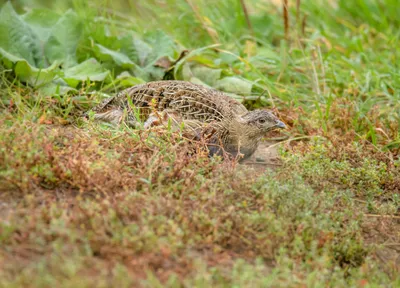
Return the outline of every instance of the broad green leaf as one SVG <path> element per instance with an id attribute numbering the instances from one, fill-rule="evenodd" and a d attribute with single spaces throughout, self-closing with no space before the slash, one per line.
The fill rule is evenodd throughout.
<path id="1" fill-rule="evenodd" d="M 43 86 L 38 89 L 40 92 L 46 95 L 52 95 L 56 94 L 60 95 L 64 95 L 71 91 L 75 91 L 77 90 L 69 86 L 66 86 L 67 84 L 62 85 L 54 82 L 50 82 Z"/>
<path id="2" fill-rule="evenodd" d="M 153 48 L 151 52 L 147 58 L 146 64 L 149 65 L 153 63 L 163 56 L 167 56 L 173 58 L 176 50 L 176 46 L 173 40 L 166 34 L 162 30 L 158 30 L 153 32 L 146 34 L 144 40 Z"/>
<path id="3" fill-rule="evenodd" d="M 216 82 L 215 88 L 228 92 L 244 96 L 251 95 L 252 86 L 253 86 L 251 82 L 245 80 L 237 77 L 226 77 Z"/>
<path id="4" fill-rule="evenodd" d="M 234 93 L 225 92 L 223 92 L 227 95 L 235 99 L 239 102 L 243 102 L 246 98 L 247 99 L 247 96 L 245 99 L 245 97 L 238 95 Z"/>
<path id="5" fill-rule="evenodd" d="M 94 49 L 96 56 L 99 60 L 106 61 L 112 61 L 119 66 L 123 68 L 131 68 L 135 66 L 135 63 L 132 62 L 129 58 L 129 57 L 119 52 L 111 50 L 99 44 L 95 44 Z"/>
<path id="6" fill-rule="evenodd" d="M 89 35 L 87 35 L 90 40 L 107 48 L 113 50 L 119 50 L 120 47 L 122 47 L 122 41 L 116 36 L 111 33 L 108 24 L 97 22 L 89 23 L 88 22 L 89 26 L 88 29 Z"/>
<path id="7" fill-rule="evenodd" d="M 25 59 L 32 67 L 44 68 L 47 66 L 44 59 L 38 36 L 33 31 L 14 10 L 9 1 L 2 8 L 0 12 L 0 48 L 9 53 L 21 59 Z"/>
<path id="8" fill-rule="evenodd" d="M 191 70 L 191 67 L 190 63 L 184 63 L 184 65 L 182 67 L 182 79 L 186 81 L 190 81 L 190 80 L 193 76 L 193 74 Z"/>
<path id="9" fill-rule="evenodd" d="M 148 60 L 149 55 L 152 53 L 153 48 L 147 43 L 141 39 L 137 36 L 133 35 L 129 35 L 121 39 L 121 52 L 129 57 L 131 61 L 132 61 L 142 67 L 146 66 L 147 65 L 149 61 Z"/>
<path id="10" fill-rule="evenodd" d="M 88 80 L 93 81 L 104 81 L 109 74 L 109 71 L 105 70 L 94 58 L 91 58 L 73 67 L 66 69 L 64 73 L 64 80 L 72 87 L 76 88 L 79 82 Z"/>
<path id="11" fill-rule="evenodd" d="M 138 67 L 135 67 L 134 74 L 136 77 L 144 79 L 146 81 L 152 81 L 159 80 L 163 79 L 165 72 L 166 71 L 162 68 L 153 66 L 154 65 L 149 65 L 146 67 L 142 68 Z"/>
<path id="12" fill-rule="evenodd" d="M 151 46 L 139 38 L 135 38 L 133 41 L 133 42 L 135 46 L 137 55 L 139 62 L 140 65 L 143 66 L 145 65 L 147 58 L 151 52 L 152 49 Z"/>
<path id="13" fill-rule="evenodd" d="M 146 62 L 148 57 L 152 51 L 152 47 L 148 44 L 139 38 L 134 38 L 133 42 L 136 50 L 137 56 L 138 62 L 139 60 L 139 65 L 144 66 Z M 131 60 L 133 55 L 133 53 L 131 56 Z"/>
<path id="14" fill-rule="evenodd" d="M 69 10 L 60 18 L 54 26 L 52 30 L 48 41 L 45 45 L 45 54 L 50 63 L 59 60 L 63 61 L 64 67 L 68 67 L 72 66 L 76 64 L 76 49 L 80 38 L 82 33 L 82 24 L 79 19 L 75 12 Z"/>
<path id="15" fill-rule="evenodd" d="M 209 46 L 198 48 L 200 49 L 193 50 L 191 51 L 177 63 L 176 64 L 174 68 L 174 75 L 175 79 L 179 79 L 179 77 L 178 73 L 179 73 L 181 69 L 183 64 L 187 62 L 186 61 L 190 60 L 195 57 L 200 55 L 205 51 L 212 48 L 219 46 L 219 44 L 214 44 Z"/>
<path id="16" fill-rule="evenodd" d="M 7 68 L 13 69 L 17 77 L 22 81 L 34 86 L 39 86 L 52 81 L 56 75 L 56 70 L 59 63 L 55 62 L 54 61 L 53 65 L 47 68 L 40 69 L 33 66 L 25 59 L 18 57 L 7 52 L 4 49 L 0 48 L 0 57 Z"/>
<path id="17" fill-rule="evenodd" d="M 143 79 L 132 76 L 128 71 L 124 71 L 120 74 L 114 79 L 102 87 L 105 90 L 114 89 L 112 90 L 130 87 L 147 82 L 143 80 Z"/>
<path id="18" fill-rule="evenodd" d="M 215 86 L 216 82 L 220 79 L 221 75 L 222 69 L 214 69 L 206 67 L 206 66 L 197 65 L 193 67 L 192 67 L 191 71 L 192 71 L 194 77 L 198 78 L 204 82 L 211 86 Z"/>
<path id="19" fill-rule="evenodd" d="M 263 67 L 267 64 L 277 65 L 280 61 L 280 56 L 276 53 L 270 48 L 266 47 L 262 47 L 258 49 L 257 50 L 257 54 L 249 59 L 249 62 L 256 67 Z"/>
<path id="20" fill-rule="evenodd" d="M 126 70 L 119 75 L 115 78 L 120 82 L 121 85 L 125 87 L 132 86 L 144 83 L 146 82 L 142 79 L 134 77 L 131 75 Z"/>
<path id="21" fill-rule="evenodd" d="M 203 86 L 208 87 L 212 88 L 211 87 L 202 81 L 198 78 L 194 77 L 191 77 L 189 80 L 189 82 L 196 84 L 202 85 Z"/>
<path id="22" fill-rule="evenodd" d="M 260 57 L 269 59 L 275 61 L 279 61 L 280 59 L 280 57 L 272 48 L 268 47 L 262 47 L 257 49 L 257 56 L 261 56 Z"/>
<path id="23" fill-rule="evenodd" d="M 235 54 L 228 51 L 223 51 L 219 53 L 219 58 L 220 64 L 225 64 L 230 66 L 234 64 L 239 58 L 239 56 L 235 55 Z"/>
<path id="24" fill-rule="evenodd" d="M 57 13 L 51 10 L 47 9 L 35 9 L 23 15 L 22 14 L 22 18 L 31 28 L 34 31 L 41 41 L 43 43 L 47 42 L 50 35 L 53 27 L 58 21 L 61 16 Z"/>
<path id="25" fill-rule="evenodd" d="M 120 40 L 121 44 L 120 52 L 128 56 L 131 61 L 141 66 L 143 66 L 143 64 L 147 55 L 151 49 L 151 47 L 147 44 L 140 40 L 143 45 L 145 45 L 143 48 L 135 44 L 136 38 L 135 38 L 131 35 L 127 35 Z M 142 51 L 139 52 L 139 50 L 144 50 L 145 53 L 142 56 Z"/>

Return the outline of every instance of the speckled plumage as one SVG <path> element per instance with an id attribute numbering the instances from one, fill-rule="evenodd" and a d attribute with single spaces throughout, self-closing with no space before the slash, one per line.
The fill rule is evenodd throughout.
<path id="1" fill-rule="evenodd" d="M 248 111 L 242 104 L 229 96 L 217 90 L 188 82 L 182 81 L 157 81 L 134 86 L 119 93 L 115 96 L 107 99 L 93 109 L 95 113 L 95 119 L 115 123 L 123 121 L 131 126 L 136 126 L 137 120 L 129 102 L 139 109 L 142 120 L 148 119 L 147 126 L 153 126 L 157 117 L 151 116 L 154 111 L 165 113 L 176 122 L 182 122 L 193 131 L 197 138 L 208 134 L 208 139 L 210 154 L 222 154 L 224 150 L 235 157 L 239 152 L 247 159 L 256 149 L 261 139 L 267 132 L 277 128 L 284 128 L 284 124 L 280 121 L 270 112 L 263 110 Z M 124 110 L 128 113 L 124 119 Z"/>

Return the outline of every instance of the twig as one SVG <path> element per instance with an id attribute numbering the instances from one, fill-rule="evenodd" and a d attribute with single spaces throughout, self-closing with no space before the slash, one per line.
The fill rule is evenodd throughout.
<path id="1" fill-rule="evenodd" d="M 243 13 L 244 13 L 248 28 L 250 31 L 252 35 L 253 36 L 254 36 L 254 32 L 249 16 L 247 8 L 244 2 L 244 0 L 240 0 L 241 5 L 242 7 Z"/>
<path id="2" fill-rule="evenodd" d="M 321 49 L 319 45 L 317 47 L 318 50 L 317 50 L 321 67 L 321 71 L 322 75 L 321 76 L 323 84 L 323 94 L 325 94 L 327 89 L 326 81 L 326 77 L 323 58 L 322 57 Z"/>
<path id="3" fill-rule="evenodd" d="M 305 35 L 305 31 L 307 22 L 307 15 L 304 15 L 302 22 L 302 33 L 303 37 Z"/>
<path id="4" fill-rule="evenodd" d="M 289 21 L 288 4 L 288 0 L 283 0 L 283 15 L 284 27 L 285 39 L 288 40 L 289 38 Z"/>
<path id="5" fill-rule="evenodd" d="M 387 215 L 371 214 L 364 214 L 364 216 L 369 217 L 384 218 L 400 219 L 400 216 L 396 215 Z"/>
<path id="6" fill-rule="evenodd" d="M 252 162 L 248 161 L 250 162 L 244 162 L 243 165 L 255 165 L 270 166 L 283 166 L 282 164 L 274 163 L 264 162 L 250 161 Z"/>
<path id="7" fill-rule="evenodd" d="M 313 136 L 303 136 L 294 138 L 290 138 L 290 139 L 273 144 L 267 147 L 266 150 L 270 149 L 271 148 L 282 144 L 288 142 L 290 143 L 292 141 L 304 139 L 319 138 L 323 138 L 327 139 L 323 136 L 315 135 Z"/>
<path id="8" fill-rule="evenodd" d="M 296 25 L 300 24 L 299 23 L 300 13 L 300 8 L 301 0 L 296 0 Z"/>
<path id="9" fill-rule="evenodd" d="M 387 244 L 381 244 L 384 246 L 391 247 L 395 246 L 393 247 L 400 246 L 400 243 L 385 243 Z"/>
<path id="10" fill-rule="evenodd" d="M 358 199 L 354 199 L 354 201 L 365 204 L 368 204 L 368 202 L 363 200 Z"/>

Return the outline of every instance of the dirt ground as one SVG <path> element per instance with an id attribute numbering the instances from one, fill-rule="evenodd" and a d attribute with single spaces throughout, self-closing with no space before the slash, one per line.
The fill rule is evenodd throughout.
<path id="1" fill-rule="evenodd" d="M 261 143 L 255 153 L 249 158 L 243 161 L 242 164 L 252 167 L 258 171 L 262 172 L 266 169 L 276 169 L 281 166 L 281 162 L 279 158 L 278 152 L 279 146 L 279 142 L 273 141 L 266 141 Z"/>

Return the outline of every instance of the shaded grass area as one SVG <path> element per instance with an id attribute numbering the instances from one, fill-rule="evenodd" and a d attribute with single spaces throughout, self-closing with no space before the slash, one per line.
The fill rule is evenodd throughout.
<path id="1" fill-rule="evenodd" d="M 82 21 L 83 36 L 76 53 L 79 62 L 98 55 L 92 43 L 99 43 L 109 49 L 124 51 L 118 39 L 130 31 L 142 35 L 160 27 L 179 44 L 170 53 L 177 59 L 182 49 L 197 50 L 172 73 L 168 63 L 164 70 L 131 70 L 105 58 L 96 58 L 112 73 L 109 80 L 80 82 L 69 94 L 33 87 L 15 78 L 15 70 L 2 68 L 0 94 L 2 102 L 0 120 L 0 287 L 86 286 L 217 287 L 297 286 L 374 287 L 399 286 L 400 200 L 399 124 L 398 25 L 396 0 L 370 1 L 302 1 L 298 11 L 294 2 L 289 0 L 289 35 L 284 35 L 281 6 L 264 1 L 245 1 L 253 27 L 248 27 L 240 1 L 221 1 L 209 6 L 206 1 L 55 1 L 15 2 L 18 11 L 35 6 L 48 6 L 58 13 L 71 6 Z M 204 146 L 186 141 L 183 136 L 164 127 L 148 131 L 102 125 L 81 120 L 78 116 L 105 96 L 94 91 L 109 93 L 144 80 L 167 76 L 179 79 L 198 80 L 241 97 L 248 108 L 263 107 L 273 108 L 288 125 L 291 138 L 280 145 L 283 166 L 276 171 L 257 172 L 247 166 L 206 157 Z M 232 91 L 226 77 L 245 79 L 251 82 Z M 123 82 L 118 77 L 124 70 L 134 76 Z M 216 42 L 223 45 L 210 49 L 201 49 Z M 149 38 L 157 49 L 166 43 L 155 42 Z"/>

